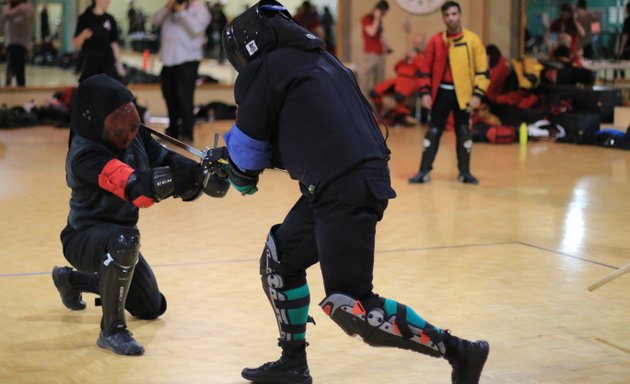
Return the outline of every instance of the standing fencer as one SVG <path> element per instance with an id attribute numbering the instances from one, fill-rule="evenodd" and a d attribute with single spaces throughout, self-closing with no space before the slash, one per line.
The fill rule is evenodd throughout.
<path id="1" fill-rule="evenodd" d="M 376 226 L 395 193 L 391 186 L 388 164 L 390 152 L 370 107 L 362 95 L 352 72 L 326 51 L 323 41 L 295 23 L 285 8 L 277 1 L 261 1 L 229 23 L 223 33 L 223 43 L 229 60 L 239 73 L 235 87 L 235 98 L 238 105 L 238 118 L 225 137 L 230 159 L 226 171 L 230 183 L 244 195 L 256 193 L 260 173 L 267 167 L 284 168 L 299 184 L 301 195 L 282 223 L 271 227 L 260 261 L 262 287 L 273 308 L 279 330 L 280 359 L 257 367 L 242 370 L 243 377 L 256 383 L 312 383 L 306 356 L 306 325 L 309 319 L 310 294 L 305 269 L 320 262 L 326 295 L 320 304 L 325 313 L 349 335 L 358 335 L 369 345 L 396 347 L 447 360 L 453 366 L 452 383 L 478 383 L 490 347 L 486 341 L 470 341 L 453 336 L 449 331 L 430 324 L 409 307 L 394 300 L 377 295 L 373 290 L 374 247 Z"/>
<path id="2" fill-rule="evenodd" d="M 486 50 L 479 37 L 471 31 L 461 27 L 461 7 L 456 1 L 447 1 L 441 7 L 442 15 L 446 30 L 431 37 L 425 50 L 420 80 L 423 107 L 431 110 L 429 128 L 424 138 L 422 159 L 418 173 L 409 179 L 409 183 L 430 183 L 430 174 L 439 146 L 440 139 L 446 125 L 449 114 L 453 111 L 454 127 L 457 139 L 456 149 L 458 162 L 458 181 L 468 184 L 479 184 L 478 179 L 470 173 L 470 163 L 472 144 L 470 117 L 471 112 L 478 108 L 489 84 L 489 76 Z"/>
<path id="3" fill-rule="evenodd" d="M 199 196 L 204 175 L 199 163 L 167 149 L 152 138 L 148 130 L 140 126 L 140 119 L 133 103 L 135 97 L 120 82 L 102 73 L 83 81 L 76 91 L 66 163 L 66 181 L 71 190 L 70 209 L 66 226 L 61 233 L 64 257 L 76 270 L 69 267 L 54 267 L 51 276 L 65 306 L 73 310 L 81 310 L 87 307 L 80 292 L 99 293 L 103 313 L 97 345 L 123 355 L 141 355 L 145 351 L 126 328 L 125 309 L 139 319 L 154 319 L 164 313 L 167 306 L 165 297 L 160 291 L 152 269 L 140 252 L 140 235 L 137 225 L 140 208 L 147 208 L 171 195 L 190 202 Z M 207 191 L 229 188 L 229 183 L 211 176 L 202 191 L 218 198 L 222 193 L 212 194 Z"/>

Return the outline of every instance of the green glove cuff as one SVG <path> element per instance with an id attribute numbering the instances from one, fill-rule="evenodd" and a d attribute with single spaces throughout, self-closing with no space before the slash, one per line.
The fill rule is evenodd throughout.
<path id="1" fill-rule="evenodd" d="M 258 187 L 251 185 L 247 185 L 239 186 L 233 183 L 231 179 L 229 181 L 233 188 L 234 188 L 240 193 L 243 195 L 252 195 L 258 191 Z"/>

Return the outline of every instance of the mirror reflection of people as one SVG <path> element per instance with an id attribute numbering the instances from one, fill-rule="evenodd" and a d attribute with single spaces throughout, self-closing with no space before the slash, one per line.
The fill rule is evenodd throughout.
<path id="1" fill-rule="evenodd" d="M 225 137 L 230 160 L 224 169 L 232 186 L 244 195 L 255 194 L 262 170 L 269 167 L 286 169 L 290 177 L 299 184 L 300 195 L 282 222 L 271 227 L 260 258 L 260 276 L 263 291 L 270 303 L 277 322 L 282 353 L 279 359 L 254 368 L 246 368 L 240 373 L 244 378 L 256 383 L 312 384 L 306 353 L 306 337 L 311 297 L 306 270 L 319 262 L 326 296 L 318 305 L 340 329 L 338 335 L 355 335 L 374 347 L 394 347 L 445 360 L 451 364 L 455 383 L 477 384 L 490 349 L 487 342 L 465 340 L 431 324 L 408 306 L 374 292 L 373 275 L 376 228 L 395 192 L 392 188 L 388 164 L 390 153 L 384 136 L 351 71 L 327 51 L 324 43 L 294 21 L 288 11 L 278 1 L 266 0 L 258 3 L 228 24 L 222 36 L 228 59 L 238 72 L 234 91 L 239 110 L 237 119 Z M 388 358 L 388 352 L 383 350 L 381 359 Z"/>
<path id="2" fill-rule="evenodd" d="M 11 86 L 15 77 L 16 84 L 21 87 L 25 86 L 25 69 L 27 56 L 32 46 L 32 32 L 35 14 L 32 3 L 28 0 L 10 0 L 5 2 L 2 8 L 2 19 L 4 23 L 5 33 L 5 43 L 7 56 L 6 77 L 5 82 L 7 86 Z"/>
<path id="3" fill-rule="evenodd" d="M 119 44 L 119 32 L 118 25 L 115 19 L 107 10 L 110 4 L 110 0 L 92 0 L 91 5 L 79 16 L 73 41 L 76 48 L 80 49 L 78 69 L 80 75 L 79 83 L 94 75 L 103 73 L 116 79 L 121 80 L 125 77 L 126 73 L 122 60 Z"/>
<path id="4" fill-rule="evenodd" d="M 575 11 L 577 20 L 584 30 L 584 35 L 579 35 L 578 42 L 578 49 L 581 50 L 583 57 L 591 60 L 594 58 L 595 54 L 593 42 L 593 24 L 599 21 L 599 19 L 595 13 L 588 9 L 588 5 L 586 0 L 578 0 L 576 9 Z"/>
<path id="5" fill-rule="evenodd" d="M 577 15 L 573 7 L 570 3 L 561 3 L 560 10 L 558 18 L 553 21 L 545 33 L 545 39 L 549 47 L 555 44 L 559 35 L 564 33 L 570 35 L 572 43 L 570 47 L 571 55 L 577 55 L 579 50 L 579 42 L 586 34 L 585 30 L 581 23 L 577 20 Z"/>

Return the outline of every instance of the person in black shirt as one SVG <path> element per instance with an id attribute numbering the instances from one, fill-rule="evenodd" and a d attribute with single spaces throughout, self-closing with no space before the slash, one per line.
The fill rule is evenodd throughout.
<path id="1" fill-rule="evenodd" d="M 71 189 L 70 210 L 66 226 L 61 233 L 64 257 L 76 270 L 66 267 L 53 267 L 52 277 L 64 305 L 73 311 L 86 308 L 81 292 L 99 293 L 102 306 L 101 332 L 96 342 L 99 346 L 124 355 L 142 355 L 145 349 L 127 332 L 124 309 L 139 319 L 154 319 L 164 313 L 167 306 L 152 270 L 140 251 L 140 235 L 137 225 L 140 208 L 146 208 L 170 196 L 180 197 L 184 202 L 198 198 L 201 190 L 214 197 L 221 197 L 230 185 L 211 175 L 207 178 L 198 163 L 166 148 L 157 142 L 140 123 L 133 96 L 120 82 L 104 74 L 98 74 L 82 82 L 76 90 L 66 165 L 66 182 Z M 213 195 L 208 190 L 220 190 Z"/>
<path id="2" fill-rule="evenodd" d="M 93 0 L 91 5 L 79 16 L 76 28 L 74 40 L 74 45 L 81 50 L 79 58 L 78 70 L 80 74 L 79 83 L 93 75 L 103 73 L 117 79 L 121 80 L 125 75 L 125 71 L 122 62 L 119 45 L 119 37 L 118 26 L 113 16 L 105 12 L 111 0 Z"/>
<path id="3" fill-rule="evenodd" d="M 286 169 L 290 177 L 298 182 L 301 195 L 282 223 L 271 227 L 260 260 L 260 275 L 263 289 L 274 311 L 279 331 L 280 359 L 255 368 L 245 368 L 241 374 L 246 379 L 258 383 L 310 384 L 312 380 L 306 358 L 306 325 L 309 320 L 310 293 L 305 270 L 319 261 L 326 296 L 319 304 L 327 315 L 349 335 L 358 335 L 369 345 L 396 347 L 447 359 L 453 367 L 454 383 L 477 384 L 489 351 L 488 342 L 461 339 L 427 322 L 408 306 L 376 294 L 373 289 L 374 244 L 377 224 L 383 216 L 389 200 L 396 196 L 391 184 L 388 162 L 390 153 L 372 110 L 362 94 L 352 72 L 327 51 L 323 41 L 295 22 L 287 10 L 278 1 L 261 1 L 228 24 L 223 33 L 223 42 L 228 60 L 239 73 L 235 85 L 235 99 L 238 106 L 237 120 L 225 136 L 230 161 L 224 168 L 230 183 L 244 195 L 256 193 L 260 173 L 266 168 Z"/>

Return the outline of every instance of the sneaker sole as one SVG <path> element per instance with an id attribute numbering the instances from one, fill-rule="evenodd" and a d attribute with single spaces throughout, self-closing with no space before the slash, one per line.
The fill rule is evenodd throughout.
<path id="1" fill-rule="evenodd" d="M 241 371 L 241 376 L 245 379 L 257 384 L 312 384 L 312 377 L 308 377 L 308 378 L 301 381 L 296 381 L 289 379 L 284 380 L 276 378 L 266 378 L 258 377 L 255 375 L 249 375 Z"/>
<path id="2" fill-rule="evenodd" d="M 96 342 L 99 347 L 105 349 L 109 350 L 117 354 L 127 356 L 139 356 L 144 354 L 144 349 L 138 351 L 134 353 L 125 353 L 122 351 L 117 350 L 113 347 L 112 347 L 110 343 L 107 342 L 100 337 L 99 337 Z"/>

